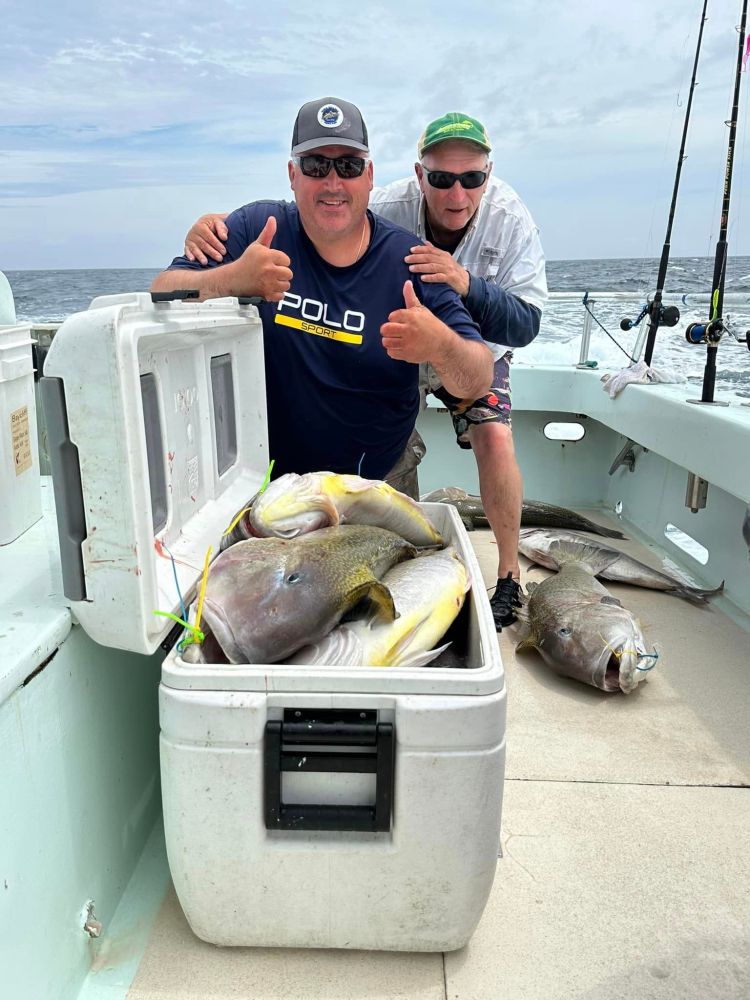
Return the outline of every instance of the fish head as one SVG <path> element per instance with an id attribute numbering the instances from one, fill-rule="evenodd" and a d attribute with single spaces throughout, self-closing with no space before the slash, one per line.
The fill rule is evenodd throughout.
<path id="1" fill-rule="evenodd" d="M 655 665 L 658 659 L 658 654 L 653 646 L 647 641 L 637 618 L 625 608 L 620 607 L 619 612 L 609 617 L 602 627 L 599 638 L 604 640 L 604 648 L 599 651 L 599 660 L 595 674 L 602 681 L 598 686 L 607 691 L 621 691 L 626 694 L 630 693 Z"/>
<path id="2" fill-rule="evenodd" d="M 547 608 L 544 621 L 532 622 L 532 635 L 520 644 L 521 648 L 537 647 L 544 660 L 557 671 L 609 692 L 618 691 L 629 694 L 655 663 L 657 655 L 647 642 L 637 619 L 614 598 L 605 595 L 597 602 L 586 602 L 558 609 Z"/>
<path id="3" fill-rule="evenodd" d="M 302 475 L 288 473 L 271 483 L 254 505 L 250 515 L 250 521 L 256 533 L 264 537 L 292 538 L 326 526 L 338 523 L 339 518 L 335 505 L 322 488 L 322 477 L 326 474 L 310 473 Z"/>
<path id="4" fill-rule="evenodd" d="M 520 528 L 518 550 L 533 563 L 557 570 L 560 566 L 550 555 L 550 546 L 553 539 L 552 533 L 536 528 Z"/>
<path id="5" fill-rule="evenodd" d="M 347 611 L 366 598 L 378 606 L 381 617 L 393 619 L 395 611 L 390 593 L 377 578 L 396 562 L 414 555 L 414 548 L 391 533 L 378 529 L 335 526 L 304 535 L 297 539 L 255 538 L 240 542 L 221 553 L 210 567 L 202 614 L 231 663 L 258 664 L 278 662 L 306 644 L 316 642 L 332 629 Z"/>
<path id="6" fill-rule="evenodd" d="M 308 558 L 291 543 L 281 539 L 252 539 L 236 544 L 222 554 L 212 566 L 203 607 L 204 618 L 232 663 L 272 663 L 290 654 L 302 644 L 299 637 L 317 634 L 321 628 L 333 627 L 335 620 L 329 622 L 331 605 L 337 602 L 330 594 L 324 567 L 319 559 Z"/>

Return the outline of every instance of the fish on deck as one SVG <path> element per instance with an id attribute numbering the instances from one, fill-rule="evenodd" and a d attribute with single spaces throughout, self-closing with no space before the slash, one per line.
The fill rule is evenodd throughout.
<path id="1" fill-rule="evenodd" d="M 380 579 L 397 562 L 416 556 L 415 547 L 393 532 L 372 526 L 337 525 L 292 539 L 254 538 L 239 542 L 222 552 L 209 567 L 202 616 L 231 663 L 276 663 L 307 644 L 317 642 L 337 625 L 342 616 L 367 597 L 384 620 L 393 621 L 396 613 L 390 592 Z"/>
<path id="2" fill-rule="evenodd" d="M 520 530 L 519 551 L 534 563 L 556 570 L 562 568 L 561 556 L 571 556 L 585 563 L 596 577 L 646 588 L 664 591 L 697 603 L 705 603 L 708 597 L 721 593 L 724 583 L 713 589 L 704 589 L 695 586 L 690 582 L 656 570 L 616 549 L 573 531 L 524 528 Z"/>
<path id="3" fill-rule="evenodd" d="M 423 667 L 446 649 L 449 644 L 433 648 L 445 634 L 463 606 L 465 595 L 471 585 L 465 565 L 456 549 L 451 546 L 442 550 L 420 554 L 417 558 L 396 565 L 385 574 L 382 581 L 391 593 L 398 616 L 393 622 L 385 622 L 373 614 L 341 624 L 317 643 L 304 647 L 286 661 L 291 664 L 312 665 L 405 667 Z"/>
<path id="4" fill-rule="evenodd" d="M 527 584 L 529 599 L 518 615 L 528 634 L 516 645 L 516 653 L 536 649 L 546 663 L 556 672 L 583 682 L 607 692 L 630 693 L 655 665 L 657 654 L 647 643 L 638 620 L 596 580 L 590 568 L 568 551 L 559 552 L 560 570 L 540 583 Z"/>
<path id="5" fill-rule="evenodd" d="M 529 526 L 545 526 L 587 531 L 606 537 L 617 538 L 625 537 L 620 531 L 600 525 L 569 509 L 541 501 L 524 499 L 522 505 L 521 524 Z M 457 487 L 446 487 L 426 494 L 420 497 L 422 502 L 437 502 L 450 504 L 456 508 L 467 530 L 490 527 L 480 496 L 472 495 Z"/>

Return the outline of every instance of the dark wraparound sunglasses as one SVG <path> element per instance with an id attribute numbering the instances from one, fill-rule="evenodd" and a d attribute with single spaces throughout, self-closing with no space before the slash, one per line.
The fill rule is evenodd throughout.
<path id="1" fill-rule="evenodd" d="M 488 176 L 488 171 L 474 170 L 467 171 L 459 174 L 447 171 L 435 170 L 437 171 L 426 171 L 426 175 L 428 182 L 432 187 L 440 189 L 450 189 L 457 180 L 464 189 L 475 189 L 482 186 L 485 182 Z"/>
<path id="2" fill-rule="evenodd" d="M 366 158 L 354 156 L 341 156 L 332 158 L 319 154 L 313 154 L 294 157 L 299 166 L 305 176 L 318 179 L 326 177 L 330 172 L 332 165 L 337 174 L 342 179 L 353 179 L 361 176 L 368 161 Z"/>

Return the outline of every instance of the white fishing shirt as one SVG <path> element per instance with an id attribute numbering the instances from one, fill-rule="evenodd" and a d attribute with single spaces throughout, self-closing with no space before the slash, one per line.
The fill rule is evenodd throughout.
<path id="1" fill-rule="evenodd" d="M 453 256 L 470 274 L 470 289 L 465 301 L 495 359 L 507 352 L 531 342 L 538 329 L 538 322 L 530 324 L 531 312 L 513 301 L 513 297 L 531 305 L 541 312 L 547 300 L 545 261 L 538 230 L 528 210 L 516 192 L 505 182 L 491 175 L 478 208 Z M 416 176 L 372 190 L 369 205 L 373 211 L 413 232 L 422 240 L 426 239 L 425 204 Z"/>

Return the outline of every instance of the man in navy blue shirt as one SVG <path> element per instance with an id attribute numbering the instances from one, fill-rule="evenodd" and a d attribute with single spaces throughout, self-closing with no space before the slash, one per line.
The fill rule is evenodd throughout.
<path id="1" fill-rule="evenodd" d="M 202 265 L 180 256 L 151 285 L 155 292 L 185 287 L 184 270 L 191 269 L 190 284 L 206 298 L 236 295 L 263 297 L 259 309 L 263 324 L 270 456 L 275 460 L 274 475 L 324 469 L 386 479 L 399 458 L 414 427 L 419 405 L 418 364 L 429 361 L 453 396 L 470 401 L 488 390 L 492 376 L 492 357 L 458 294 L 445 284 L 413 286 L 405 259 L 414 238 L 408 231 L 367 211 L 373 180 L 366 128 L 358 109 L 348 102 L 328 98 L 304 104 L 295 121 L 288 171 L 295 202 L 256 201 L 237 210 L 227 220 L 230 231 L 223 260 Z"/>
<path id="2" fill-rule="evenodd" d="M 494 374 L 490 391 L 470 402 L 456 397 L 430 365 L 423 366 L 423 387 L 434 394 L 450 412 L 459 446 L 473 451 L 477 465 L 480 494 L 498 546 L 498 578 L 491 605 L 498 629 L 513 622 L 520 602 L 518 547 L 523 487 L 512 439 L 510 369 L 512 350 L 529 344 L 539 331 L 541 312 L 547 297 L 544 256 L 537 229 L 525 205 L 509 185 L 492 174 L 491 144 L 484 126 L 473 117 L 451 111 L 428 124 L 418 142 L 415 174 L 374 191 L 369 204 L 375 213 L 416 233 L 422 242 L 412 247 L 405 261 L 422 284 L 443 283 L 457 291 L 494 356 Z M 221 258 L 227 233 L 226 215 L 216 214 L 199 218 L 185 239 L 188 259 Z M 395 472 L 416 480 L 416 467 L 425 447 L 416 429 Z"/>

